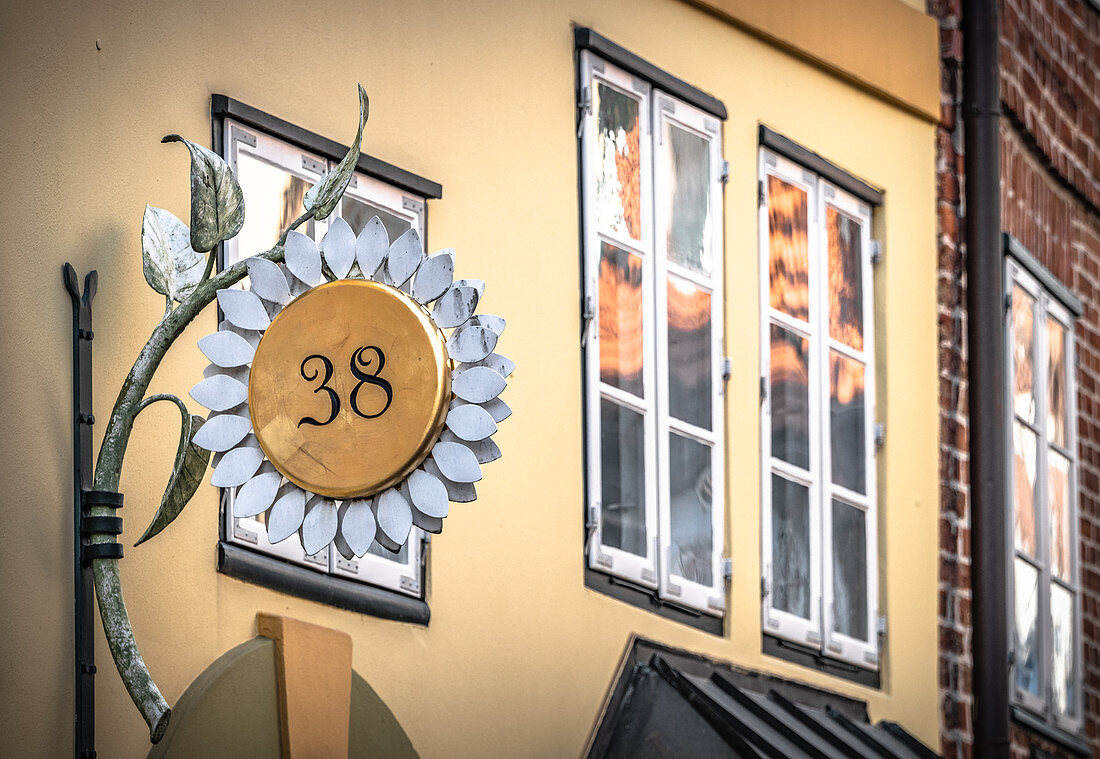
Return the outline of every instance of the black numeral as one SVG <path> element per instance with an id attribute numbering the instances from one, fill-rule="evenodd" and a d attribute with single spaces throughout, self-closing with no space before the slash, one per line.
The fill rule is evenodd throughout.
<path id="1" fill-rule="evenodd" d="M 379 375 L 385 366 L 385 356 L 382 350 L 376 346 L 363 346 L 356 350 L 350 359 L 350 371 L 358 381 L 352 390 L 350 396 L 350 404 L 354 413 L 362 418 L 371 419 L 379 417 L 387 411 L 393 401 L 393 392 L 391 384 Z M 324 375 L 319 386 L 314 389 L 314 393 L 326 392 L 330 403 L 330 416 L 323 422 L 311 417 L 303 417 L 298 423 L 298 427 L 305 425 L 325 426 L 334 421 L 339 413 L 341 403 L 338 394 L 328 384 L 333 372 L 333 364 L 325 355 L 313 354 L 304 359 L 300 367 L 301 376 L 308 381 L 314 381 L 321 373 L 315 369 L 311 373 L 307 373 L 307 364 L 316 359 L 322 363 Z M 379 412 L 372 414 L 365 413 L 358 407 L 358 393 L 364 384 L 373 385 L 382 389 L 386 395 L 386 403 Z M 365 372 L 375 363 L 375 359 L 365 359 L 363 354 L 368 351 L 374 352 L 377 361 L 372 373 Z"/>

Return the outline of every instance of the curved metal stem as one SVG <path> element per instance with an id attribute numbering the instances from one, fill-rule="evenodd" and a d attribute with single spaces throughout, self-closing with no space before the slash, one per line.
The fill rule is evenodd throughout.
<path id="1" fill-rule="evenodd" d="M 167 351 L 192 320 L 216 298 L 217 291 L 233 285 L 247 274 L 246 262 L 242 260 L 219 274 L 205 279 L 188 298 L 158 324 L 140 353 L 123 384 L 107 424 L 95 469 L 94 486 L 96 490 L 117 491 L 124 457 L 137 413 L 147 404 L 163 398 L 156 396 L 144 400 L 151 379 Z M 94 582 L 105 634 L 117 668 L 130 696 L 150 728 L 150 739 L 155 744 L 162 738 L 167 727 L 171 711 L 152 678 L 136 644 L 123 598 L 117 559 L 98 558 L 93 560 Z M 307 212 L 291 223 L 274 247 L 259 255 L 275 262 L 283 261 L 286 234 L 312 217 Z M 113 516 L 113 510 L 92 506 L 91 515 Z M 91 543 L 107 541 L 114 536 L 92 536 Z"/>

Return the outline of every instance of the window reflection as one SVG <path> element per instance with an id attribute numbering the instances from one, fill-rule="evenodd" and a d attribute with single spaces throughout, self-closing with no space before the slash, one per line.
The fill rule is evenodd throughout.
<path id="1" fill-rule="evenodd" d="M 1014 522 L 1015 546 L 1032 557 L 1036 557 L 1036 514 L 1035 505 L 1038 467 L 1037 460 L 1037 438 L 1032 431 L 1019 422 L 1013 422 L 1013 496 L 1015 517 Z"/>
<path id="2" fill-rule="evenodd" d="M 866 481 L 865 370 L 864 365 L 831 350 L 830 355 L 830 415 L 831 461 L 832 479 L 834 483 L 860 493 L 866 492 Z"/>
<path id="3" fill-rule="evenodd" d="M 1048 419 L 1047 428 L 1049 439 L 1054 443 L 1066 447 L 1066 372 L 1065 349 L 1065 328 L 1055 320 L 1047 319 L 1048 339 Z"/>
<path id="4" fill-rule="evenodd" d="M 861 224 L 830 206 L 826 210 L 827 222 L 829 294 L 829 328 L 831 337 L 857 350 L 863 350 L 863 317 L 861 237 Z"/>
<path id="5" fill-rule="evenodd" d="M 768 180 L 769 256 L 770 306 L 802 321 L 808 321 L 809 307 L 808 280 L 808 204 L 806 191 L 769 174 Z"/>
<path id="6" fill-rule="evenodd" d="M 711 586 L 713 579 L 713 561 L 711 451 L 710 447 L 676 434 L 669 434 L 669 461 L 671 504 L 670 512 L 671 538 L 670 570 L 686 580 Z"/>
<path id="7" fill-rule="evenodd" d="M 411 223 L 406 219 L 397 216 L 378 206 L 345 194 L 341 202 L 341 214 L 357 236 L 371 218 L 377 216 L 385 227 L 389 240 L 392 242 L 411 227 Z"/>
<path id="8" fill-rule="evenodd" d="M 833 629 L 842 634 L 864 641 L 868 640 L 866 526 L 866 515 L 862 510 L 834 499 L 832 503 L 833 577 Z"/>
<path id="9" fill-rule="evenodd" d="M 603 241 L 601 248 L 599 278 L 599 348 L 601 381 L 643 398 L 643 265 L 642 258 Z"/>
<path id="10" fill-rule="evenodd" d="M 1020 287 L 1014 285 L 1012 298 L 1014 386 L 1013 405 L 1016 414 L 1033 425 L 1037 423 L 1036 412 L 1036 401 L 1033 388 L 1033 318 L 1034 300 Z"/>
<path id="11" fill-rule="evenodd" d="M 643 416 L 606 399 L 601 399 L 601 466 L 602 476 L 601 499 L 601 522 L 602 544 L 641 556 L 647 555 L 646 544 L 644 449 Z"/>
<path id="12" fill-rule="evenodd" d="M 596 186 L 596 209 L 597 223 L 602 229 L 627 236 L 635 240 L 641 240 L 640 190 L 639 104 L 637 100 L 603 83 L 598 83 L 595 89 L 596 129 L 596 146 L 599 164 Z"/>
<path id="13" fill-rule="evenodd" d="M 1069 505 L 1069 460 L 1051 448 L 1048 452 L 1049 470 L 1048 495 L 1050 511 L 1051 569 L 1056 576 L 1066 580 L 1070 578 L 1072 549 L 1070 537 L 1071 531 Z"/>
<path id="14" fill-rule="evenodd" d="M 809 491 L 807 487 L 774 474 L 771 478 L 772 490 L 772 607 L 794 614 L 805 619 L 810 619 L 810 538 Z"/>
<path id="15" fill-rule="evenodd" d="M 1075 689 L 1076 675 L 1074 671 L 1075 661 L 1073 596 L 1064 588 L 1055 583 L 1051 591 L 1052 643 L 1052 677 L 1051 688 L 1054 706 L 1058 713 L 1069 715 L 1076 711 L 1076 694 Z"/>
<path id="16" fill-rule="evenodd" d="M 709 142 L 704 138 L 680 128 L 669 122 L 664 122 L 666 154 L 669 165 L 666 175 L 671 186 L 667 195 L 669 204 L 667 239 L 668 260 L 709 276 L 712 268 L 710 249 L 711 224 L 710 201 L 711 174 Z"/>
<path id="17" fill-rule="evenodd" d="M 238 237 L 239 250 L 242 258 L 267 250 L 275 244 L 282 233 L 304 210 L 302 200 L 312 183 L 242 151 L 237 155 L 237 177 L 243 192 L 247 211 L 244 224 Z M 314 223 L 312 219 L 297 230 L 314 237 Z"/>
<path id="18" fill-rule="evenodd" d="M 772 456 L 809 470 L 809 403 L 808 380 L 809 340 L 773 324 L 770 329 L 770 387 L 772 436 L 771 440 Z"/>
<path id="19" fill-rule="evenodd" d="M 1038 663 L 1039 659 L 1037 631 L 1038 597 L 1037 593 L 1038 573 L 1031 565 L 1017 558 L 1015 576 L 1015 606 L 1016 684 L 1017 688 L 1037 696 L 1040 691 Z"/>
<path id="20" fill-rule="evenodd" d="M 712 428 L 711 387 L 713 368 L 711 337 L 711 293 L 677 277 L 670 276 L 667 287 L 669 412 L 673 417 L 706 429 Z"/>

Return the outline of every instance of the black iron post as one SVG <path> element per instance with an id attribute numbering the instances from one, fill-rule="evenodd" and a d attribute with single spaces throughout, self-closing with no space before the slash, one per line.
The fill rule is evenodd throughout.
<path id="1" fill-rule="evenodd" d="M 95 757 L 94 634 L 93 602 L 94 594 L 92 571 L 84 556 L 83 533 L 83 492 L 91 489 L 93 481 L 92 442 L 92 343 L 93 339 L 91 305 L 97 289 L 98 276 L 95 270 L 88 273 L 81 294 L 78 278 L 72 266 L 66 262 L 63 268 L 63 280 L 73 303 L 73 493 L 75 676 L 74 756 L 78 759 L 91 759 Z"/>
<path id="2" fill-rule="evenodd" d="M 1000 199 L 998 25 L 997 0 L 969 0 L 962 5 L 963 46 L 963 100 L 965 167 L 965 229 L 967 282 L 969 431 L 970 447 L 971 579 L 973 619 L 974 755 L 986 759 L 1007 759 L 1010 751 L 1009 726 L 1009 653 L 1006 573 L 1008 569 L 1006 482 L 1004 319 L 1004 269 L 1001 236 Z"/>

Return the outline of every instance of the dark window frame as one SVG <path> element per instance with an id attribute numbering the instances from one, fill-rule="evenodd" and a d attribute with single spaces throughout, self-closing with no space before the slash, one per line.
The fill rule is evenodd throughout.
<path id="1" fill-rule="evenodd" d="M 223 498 L 219 516 L 219 539 L 217 545 L 217 571 L 237 579 L 291 595 L 380 618 L 427 626 L 430 620 L 430 608 L 427 602 L 427 557 L 430 541 L 423 539 L 420 561 L 420 597 L 414 597 L 358 580 L 316 571 L 272 555 L 250 549 L 227 540 Z M 348 147 L 222 94 L 212 94 L 211 99 L 212 147 L 216 154 L 225 157 L 225 119 L 230 119 L 332 161 L 339 161 L 346 155 Z M 356 165 L 357 171 L 426 199 L 440 199 L 443 186 L 362 152 Z M 223 245 L 218 244 L 217 263 L 220 271 L 224 263 Z M 423 212 L 425 230 L 427 226 L 427 206 Z"/>

